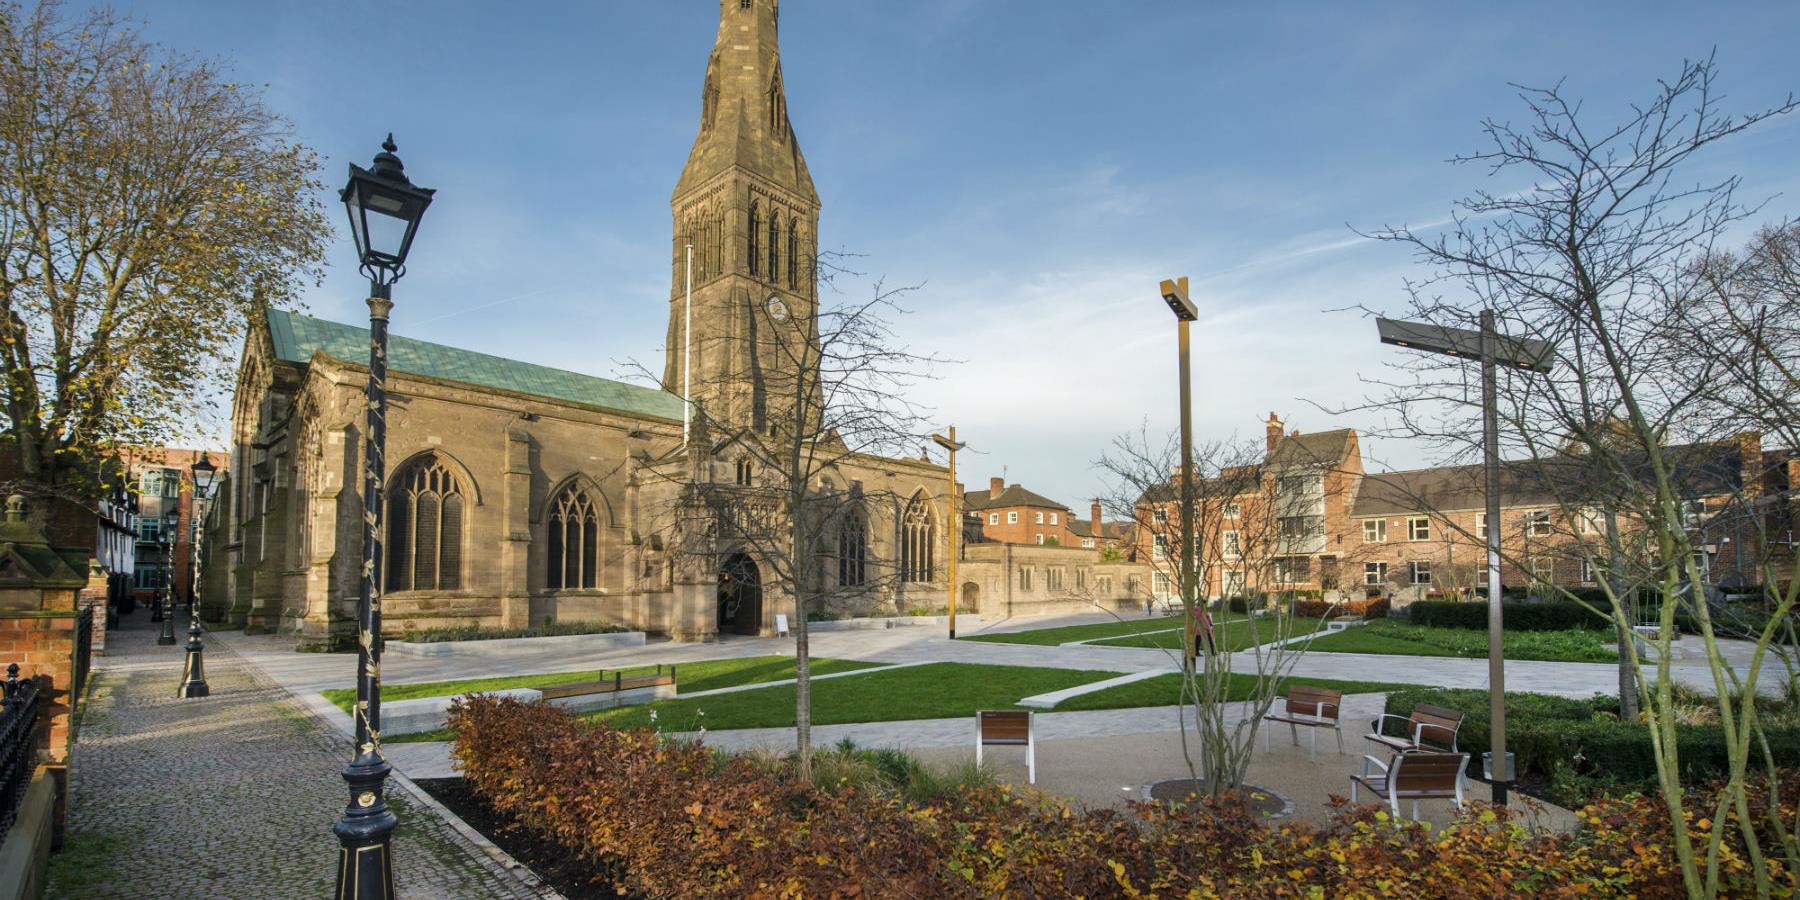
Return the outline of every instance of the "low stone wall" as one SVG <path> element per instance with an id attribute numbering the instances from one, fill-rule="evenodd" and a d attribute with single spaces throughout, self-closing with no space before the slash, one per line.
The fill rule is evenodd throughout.
<path id="1" fill-rule="evenodd" d="M 385 652 L 403 656 L 425 658 L 462 657 L 473 659 L 502 659 L 510 657 L 523 650 L 547 650 L 575 653 L 641 646 L 646 642 L 645 632 L 632 632 L 579 635 L 422 643 L 387 641 L 384 646 Z"/>
<path id="2" fill-rule="evenodd" d="M 907 616 L 875 617 L 814 621 L 808 623 L 808 632 L 884 629 L 896 627 L 925 626 L 948 626 L 948 615 L 935 616 Z M 977 614 L 958 614 L 957 623 L 973 625 L 982 622 L 982 616 Z"/>
<path id="3" fill-rule="evenodd" d="M 55 775 L 45 767 L 38 767 L 21 803 L 16 821 L 0 845 L 0 900 L 35 900 L 43 895 L 48 855 L 52 849 L 57 788 Z"/>

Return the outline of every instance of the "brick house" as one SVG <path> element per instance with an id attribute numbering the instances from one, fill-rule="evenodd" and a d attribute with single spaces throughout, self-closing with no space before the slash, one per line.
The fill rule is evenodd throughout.
<path id="1" fill-rule="evenodd" d="M 1016 484 L 1008 485 L 1002 477 L 990 478 L 990 488 L 985 491 L 964 491 L 963 508 L 971 516 L 980 519 L 983 541 L 996 543 L 1053 546 L 1079 546 L 1080 538 L 1073 529 L 1073 517 L 1068 507 Z"/>
<path id="2" fill-rule="evenodd" d="M 1365 474 L 1356 433 L 1348 428 L 1310 434 L 1290 431 L 1271 413 L 1263 463 L 1221 473 L 1197 485 L 1197 539 L 1208 543 L 1197 555 L 1206 564 L 1201 592 L 1212 598 L 1253 590 L 1341 591 L 1350 596 L 1383 593 L 1406 599 L 1438 595 L 1469 595 L 1480 582 L 1487 534 L 1480 466 L 1454 466 Z M 1800 463 L 1789 450 L 1764 451 L 1759 435 L 1743 434 L 1730 441 L 1665 447 L 1687 501 L 1684 511 L 1701 537 L 1698 560 L 1710 583 L 1726 588 L 1760 583 L 1757 529 L 1768 529 L 1779 578 L 1791 577 L 1797 506 L 1792 502 L 1794 486 L 1800 483 Z M 1571 510 L 1563 499 L 1587 490 L 1593 475 L 1578 457 L 1565 460 L 1510 462 L 1502 466 L 1502 582 L 1507 587 L 1594 585 L 1595 574 L 1587 559 L 1605 536 L 1606 521 L 1598 506 Z M 1153 591 L 1160 597 L 1173 595 L 1178 561 L 1178 485 L 1173 479 L 1146 492 L 1140 503 L 1139 552 L 1159 567 Z"/>
<path id="3" fill-rule="evenodd" d="M 139 519 L 133 578 L 133 597 L 140 603 L 148 603 L 163 587 L 172 585 L 178 603 L 189 595 L 194 537 L 198 522 L 205 519 L 210 498 L 196 498 L 190 469 L 204 451 L 222 475 L 229 468 L 229 452 L 222 450 L 205 451 L 181 448 L 143 448 L 126 454 L 125 461 L 137 498 Z M 170 538 L 166 554 L 162 542 L 165 534 Z"/>

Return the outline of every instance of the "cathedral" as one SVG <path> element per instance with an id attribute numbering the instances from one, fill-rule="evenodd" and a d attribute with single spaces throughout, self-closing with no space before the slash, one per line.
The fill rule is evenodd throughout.
<path id="1" fill-rule="evenodd" d="M 661 388 L 629 384 L 395 336 L 390 340 L 383 623 L 388 631 L 457 626 L 528 630 L 548 623 L 599 622 L 691 640 L 711 640 L 721 633 L 773 634 L 776 614 L 798 615 L 766 560 L 727 528 L 694 528 L 691 522 L 721 510 L 700 508 L 692 498 L 709 485 L 756 485 L 779 430 L 804 426 L 817 397 L 818 308 L 815 257 L 821 204 L 788 116 L 777 37 L 779 0 L 722 0 L 718 36 L 707 63 L 697 137 L 672 195 L 671 286 L 664 376 Z M 302 650 L 343 648 L 354 634 L 362 549 L 361 449 L 369 335 L 366 329 L 273 309 L 250 330 L 238 375 L 232 417 L 233 461 L 207 541 L 210 559 L 202 589 L 209 616 L 242 623 L 249 632 L 293 634 Z M 941 611 L 949 602 L 950 486 L 943 467 L 926 459 L 846 452 L 835 456 L 819 487 L 878 499 L 839 527 L 828 577 L 867 589 L 833 594 L 823 618 Z M 1030 567 L 1088 568 L 1098 561 L 1092 550 L 1022 547 L 968 554 L 958 572 L 963 608 L 1021 604 L 1038 609 L 1136 605 L 1145 586 L 1137 573 L 1095 581 L 1117 596 L 1089 598 L 1043 588 L 1066 580 L 1030 576 Z"/>

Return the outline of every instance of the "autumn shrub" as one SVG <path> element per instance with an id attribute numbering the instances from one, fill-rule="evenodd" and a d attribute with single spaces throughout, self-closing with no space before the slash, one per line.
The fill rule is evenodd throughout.
<path id="1" fill-rule="evenodd" d="M 965 897 L 1162 896 L 1294 897 L 1299 896 L 1681 896 L 1662 805 L 1642 798 L 1610 799 L 1584 810 L 1573 834 L 1532 834 L 1493 809 L 1478 807 L 1446 829 L 1394 823 L 1378 808 L 1341 806 L 1329 821 L 1265 823 L 1228 801 L 1186 805 L 1136 804 L 1126 810 L 1076 808 L 1037 792 L 977 783 L 919 800 L 838 784 L 809 786 L 783 772 L 697 746 L 580 721 L 546 705 L 477 696 L 453 708 L 454 755 L 473 792 L 493 808 L 590 864 L 596 878 L 622 892 L 656 897 L 775 896 Z M 1721 863 L 1729 890 L 1745 888 L 1742 843 L 1729 831 Z M 1751 809 L 1762 829 L 1771 804 L 1761 787 Z M 1793 882 L 1777 862 L 1778 889 L 1791 890 Z M 1775 805 L 1792 815 L 1790 797 Z"/>

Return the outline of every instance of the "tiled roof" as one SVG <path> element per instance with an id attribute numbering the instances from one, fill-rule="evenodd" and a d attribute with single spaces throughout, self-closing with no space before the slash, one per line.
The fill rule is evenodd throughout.
<path id="1" fill-rule="evenodd" d="M 1352 429 L 1337 429 L 1329 431 L 1286 436 L 1279 441 L 1275 450 L 1268 458 L 1268 466 L 1279 468 L 1294 465 L 1334 465 L 1342 461 L 1348 453 L 1354 433 Z"/>
<path id="2" fill-rule="evenodd" d="M 669 392 L 393 335 L 389 338 L 389 366 L 394 371 L 672 420 L 681 420 L 683 412 L 682 398 Z M 305 364 L 319 351 L 348 362 L 367 364 L 370 338 L 367 329 L 280 310 L 270 310 L 266 316 L 276 357 L 287 362 Z"/>
<path id="3" fill-rule="evenodd" d="M 1028 490 L 1019 485 L 1009 485 L 996 496 L 990 496 L 991 491 L 967 491 L 964 495 L 964 508 L 970 510 L 1011 507 L 1040 507 L 1061 510 L 1069 510 L 1068 506 Z"/>
<path id="4" fill-rule="evenodd" d="M 1469 465 L 1372 474 L 1361 480 L 1353 515 L 1369 516 L 1436 511 L 1480 509 L 1484 504 L 1481 466 Z M 1512 507 L 1598 500 L 1605 494 L 1605 478 L 1580 456 L 1536 461 L 1508 461 L 1501 464 L 1500 485 L 1504 506 Z M 1734 442 L 1671 445 L 1664 449 L 1664 459 L 1672 466 L 1674 482 L 1683 496 L 1693 498 L 1727 495 L 1739 490 L 1743 481 L 1740 451 Z M 1631 469 L 1624 484 L 1643 484 L 1645 461 L 1636 455 L 1623 462 Z"/>

